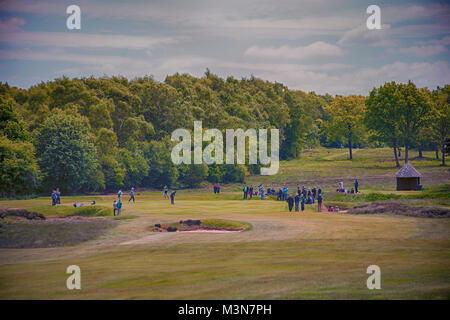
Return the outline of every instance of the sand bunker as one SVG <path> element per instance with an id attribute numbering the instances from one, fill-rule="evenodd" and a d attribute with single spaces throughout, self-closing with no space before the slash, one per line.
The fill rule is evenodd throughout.
<path id="1" fill-rule="evenodd" d="M 177 230 L 176 232 L 195 232 L 212 233 L 230 233 L 241 232 L 244 230 L 230 230 L 212 229 L 197 229 L 193 230 Z"/>
<path id="2" fill-rule="evenodd" d="M 250 229 L 250 225 L 246 223 L 236 221 L 217 219 L 195 220 L 188 219 L 184 221 L 182 220 L 178 222 L 173 223 L 157 224 L 151 227 L 151 231 L 158 232 L 198 232 L 219 233 L 240 232 L 245 230 Z"/>

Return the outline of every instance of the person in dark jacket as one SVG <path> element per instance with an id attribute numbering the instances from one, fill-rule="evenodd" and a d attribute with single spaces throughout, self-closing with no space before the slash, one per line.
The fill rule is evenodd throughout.
<path id="1" fill-rule="evenodd" d="M 354 185 L 355 189 L 355 192 L 357 195 L 358 191 L 359 183 L 357 179 L 355 179 Z"/>
<path id="2" fill-rule="evenodd" d="M 281 188 L 280 188 L 277 194 L 277 200 L 280 201 L 281 201 L 283 192 L 282 192 Z"/>
<path id="3" fill-rule="evenodd" d="M 291 212 L 294 204 L 294 200 L 292 196 L 290 194 L 287 198 L 288 207 L 290 212 Z"/>
<path id="4" fill-rule="evenodd" d="M 322 193 L 319 193 L 318 196 L 317 200 L 318 206 L 318 211 L 321 212 L 322 210 Z"/>
<path id="5" fill-rule="evenodd" d="M 294 198 L 295 206 L 295 211 L 298 212 L 299 212 L 299 211 L 300 195 L 297 193 Z"/>
<path id="6" fill-rule="evenodd" d="M 61 197 L 61 193 L 58 187 L 56 190 L 56 202 L 57 204 L 61 204 L 60 197 Z"/>
<path id="7" fill-rule="evenodd" d="M 177 191 L 173 191 L 170 195 L 171 204 L 173 205 L 174 204 L 174 200 L 176 192 Z"/>
<path id="8" fill-rule="evenodd" d="M 311 191 L 312 191 L 313 204 L 314 202 L 315 204 L 315 200 L 317 195 L 317 190 L 314 186 Z"/>

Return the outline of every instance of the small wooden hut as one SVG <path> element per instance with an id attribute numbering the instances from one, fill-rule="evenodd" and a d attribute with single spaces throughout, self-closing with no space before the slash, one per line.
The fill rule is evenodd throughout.
<path id="1" fill-rule="evenodd" d="M 422 176 L 410 163 L 406 163 L 395 175 L 397 182 L 397 190 L 422 190 L 422 187 L 420 183 L 420 179 Z"/>

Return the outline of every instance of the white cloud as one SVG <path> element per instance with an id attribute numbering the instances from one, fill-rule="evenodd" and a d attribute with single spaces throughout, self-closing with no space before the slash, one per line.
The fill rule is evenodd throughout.
<path id="1" fill-rule="evenodd" d="M 14 17 L 7 20 L 1 20 L 0 18 L 0 33 L 12 32 L 20 30 L 20 27 L 25 24 L 25 20 L 21 18 Z"/>
<path id="2" fill-rule="evenodd" d="M 180 41 L 176 38 L 164 37 L 134 36 L 126 35 L 97 34 L 58 32 L 12 32 L 4 34 L 0 38 L 0 42 L 5 42 L 9 44 L 26 47 L 31 46 L 65 47 L 82 48 L 111 48 L 145 49 L 149 49 L 155 46 L 173 43 Z"/>
<path id="3" fill-rule="evenodd" d="M 388 37 L 391 26 L 387 24 L 382 24 L 381 29 L 369 30 L 365 24 L 356 27 L 345 32 L 341 37 L 338 42 L 339 45 L 349 45 L 357 43 L 358 44 L 364 44 L 368 43 L 373 46 L 386 46 L 392 44 Z"/>
<path id="4" fill-rule="evenodd" d="M 322 41 L 318 41 L 306 46 L 292 47 L 286 45 L 277 48 L 271 47 L 266 47 L 252 46 L 247 49 L 244 54 L 248 56 L 264 57 L 285 58 L 298 58 L 298 59 L 322 56 L 342 56 L 344 53 L 342 49 L 335 45 L 330 44 Z"/>
<path id="5" fill-rule="evenodd" d="M 379 68 L 372 67 L 352 68 L 348 71 L 342 70 L 337 74 L 325 69 L 315 69 L 306 67 L 301 65 L 291 64 L 252 65 L 236 63 L 232 64 L 228 63 L 223 63 L 222 67 L 226 70 L 234 69 L 235 74 L 239 72 L 242 76 L 254 75 L 266 80 L 280 82 L 285 84 L 292 89 L 300 89 L 306 91 L 314 91 L 318 93 L 326 93 L 347 95 L 354 94 L 360 94 L 367 95 L 373 87 L 377 87 L 389 81 L 406 82 L 410 79 L 420 87 L 428 86 L 429 87 L 441 86 L 450 82 L 450 70 L 449 65 L 445 60 L 432 63 L 412 63 L 396 62 L 391 64 L 387 64 Z"/>
<path id="6" fill-rule="evenodd" d="M 424 57 L 436 55 L 448 51 L 446 47 L 443 45 L 437 45 L 414 46 L 403 48 L 392 48 L 388 50 L 387 51 L 387 52 L 392 53 L 397 53 L 411 55 L 419 57 Z"/>

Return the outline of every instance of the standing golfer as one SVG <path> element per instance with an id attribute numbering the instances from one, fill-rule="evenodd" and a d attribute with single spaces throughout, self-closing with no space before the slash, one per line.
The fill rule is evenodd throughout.
<path id="1" fill-rule="evenodd" d="M 117 204 L 116 200 L 114 200 L 113 205 L 113 213 L 114 217 L 116 214 L 116 212 L 118 208 L 117 209 Z"/>
<path id="2" fill-rule="evenodd" d="M 134 204 L 135 202 L 134 191 L 134 187 L 132 187 L 130 191 L 130 199 L 128 201 L 129 204 L 132 199 Z"/>
<path id="3" fill-rule="evenodd" d="M 359 193 L 358 192 L 359 183 L 357 179 L 356 178 L 354 184 L 355 190 L 355 194 Z"/>
<path id="4" fill-rule="evenodd" d="M 121 216 L 122 205 L 122 201 L 120 199 L 116 204 L 117 208 L 118 216 Z"/>
<path id="5" fill-rule="evenodd" d="M 322 193 L 319 193 L 318 196 L 317 200 L 318 204 L 318 211 L 321 212 L 322 210 Z"/>
<path id="6" fill-rule="evenodd" d="M 292 196 L 290 195 L 289 195 L 286 200 L 288 204 L 289 211 L 291 212 L 294 204 L 294 200 Z"/>
<path id="7" fill-rule="evenodd" d="M 170 195 L 171 204 L 173 205 L 174 204 L 174 200 L 176 192 L 177 191 L 173 191 Z"/>
<path id="8" fill-rule="evenodd" d="M 299 193 L 297 193 L 294 198 L 295 207 L 295 211 L 298 212 L 299 212 L 299 209 L 300 197 Z"/>
<path id="9" fill-rule="evenodd" d="M 61 204 L 60 198 L 61 194 L 60 190 L 59 189 L 58 187 L 56 190 L 56 194 L 57 204 Z"/>

